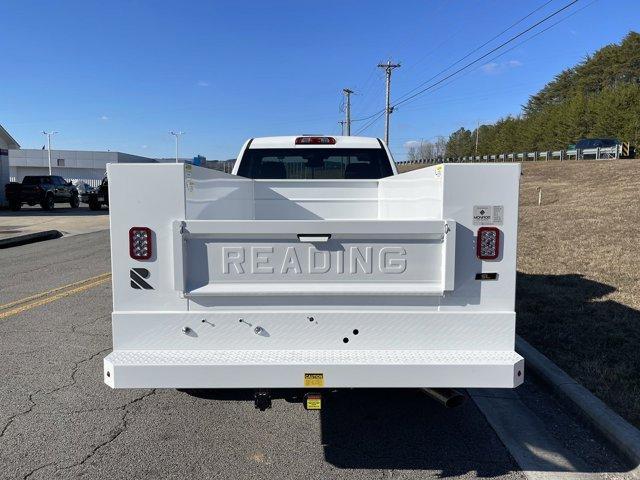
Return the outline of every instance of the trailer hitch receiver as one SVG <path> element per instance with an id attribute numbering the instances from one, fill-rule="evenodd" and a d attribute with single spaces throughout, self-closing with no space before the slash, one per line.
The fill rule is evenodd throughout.
<path id="1" fill-rule="evenodd" d="M 254 394 L 254 400 L 255 408 L 261 410 L 259 411 L 264 411 L 272 407 L 271 393 L 267 390 L 256 390 Z"/>

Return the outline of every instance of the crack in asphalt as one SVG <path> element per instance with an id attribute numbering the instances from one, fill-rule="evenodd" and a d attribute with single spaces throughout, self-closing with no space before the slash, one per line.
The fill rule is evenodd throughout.
<path id="1" fill-rule="evenodd" d="M 9 417 L 6 423 L 0 432 L 0 438 L 2 438 L 9 427 L 15 419 L 21 416 L 24 416 L 30 413 L 36 405 L 36 402 L 32 401 L 34 396 L 41 392 L 40 389 L 28 394 L 28 399 L 30 406 L 25 410 L 17 413 Z"/>
<path id="2" fill-rule="evenodd" d="M 128 421 L 128 417 L 132 412 L 127 408 L 155 394 L 157 390 L 153 388 L 151 391 L 144 394 L 123 405 L 120 409 L 124 411 L 120 425 L 112 431 L 109 437 L 106 441 L 100 443 L 92 449 L 90 453 L 85 456 L 81 461 L 69 466 L 64 467 L 58 470 L 68 470 L 75 467 L 83 465 L 97 453 L 101 449 L 113 442 L 121 435 L 126 432 L 129 425 Z"/>
<path id="3" fill-rule="evenodd" d="M 38 472 L 49 467 L 55 466 L 57 471 L 66 470 L 83 465 L 103 448 L 114 441 L 128 429 L 131 411 L 131 406 L 156 393 L 156 388 L 140 396 L 135 398 L 119 407 L 111 409 L 95 409 L 79 410 L 71 413 L 75 413 L 88 412 L 98 410 L 103 410 L 122 411 L 122 416 L 119 425 L 111 431 L 106 439 L 93 447 L 90 452 L 83 457 L 80 461 L 64 467 L 58 467 L 63 461 L 50 462 L 32 469 L 23 476 L 24 480 L 29 479 Z M 29 393 L 28 398 L 30 406 L 26 409 L 11 416 L 7 421 L 0 432 L 0 438 L 2 438 L 17 418 L 29 415 L 39 403 L 35 400 L 36 395 L 45 397 L 64 389 L 72 387 L 77 384 L 76 376 L 81 366 L 89 362 L 111 350 L 111 346 L 103 349 L 77 361 L 73 362 L 69 381 L 57 387 L 46 391 L 41 389 Z M 85 326 L 89 324 L 108 317 L 109 316 L 100 316 L 82 324 L 72 326 L 72 332 L 77 333 L 75 329 L 80 326 Z"/>
<path id="4" fill-rule="evenodd" d="M 80 325 L 72 325 L 70 333 L 81 335 L 90 336 L 98 336 L 96 337 L 105 336 L 109 337 L 112 335 L 109 333 L 95 333 L 87 332 L 80 330 L 79 329 L 79 328 L 83 328 L 87 326 L 87 324 L 84 324 Z"/>
<path id="5" fill-rule="evenodd" d="M 140 396 L 133 399 L 120 407 L 112 410 L 122 410 L 123 414 L 119 425 L 111 431 L 105 440 L 92 447 L 91 451 L 87 454 L 78 462 L 58 468 L 62 461 L 52 462 L 46 464 L 38 467 L 32 470 L 23 476 L 23 480 L 27 480 L 39 471 L 52 466 L 56 467 L 56 471 L 68 470 L 83 465 L 95 455 L 103 448 L 107 446 L 113 442 L 127 430 L 129 425 L 129 416 L 132 412 L 129 407 L 157 393 L 157 389 L 153 389 Z"/>
<path id="6" fill-rule="evenodd" d="M 112 349 L 110 348 L 106 348 L 94 354 L 87 358 L 81 360 L 74 363 L 71 374 L 71 382 L 62 385 L 51 390 L 45 391 L 41 389 L 34 391 L 36 392 L 29 393 L 28 400 L 31 404 L 28 409 L 13 415 L 9 418 L 0 432 L 0 438 L 4 437 L 6 432 L 10 426 L 18 417 L 25 416 L 32 412 L 37 403 L 34 399 L 35 396 L 41 393 L 46 396 L 58 391 L 72 386 L 76 384 L 76 380 L 75 376 L 81 365 Z"/>
<path id="7" fill-rule="evenodd" d="M 89 357 L 74 363 L 71 374 L 71 380 L 70 382 L 57 387 L 51 390 L 43 392 L 45 395 L 49 395 L 63 389 L 68 388 L 75 385 L 77 381 L 75 377 L 81 365 L 85 363 L 89 362 L 98 356 L 102 355 L 107 352 L 111 350 L 111 347 L 108 347 L 97 352 L 93 354 Z"/>

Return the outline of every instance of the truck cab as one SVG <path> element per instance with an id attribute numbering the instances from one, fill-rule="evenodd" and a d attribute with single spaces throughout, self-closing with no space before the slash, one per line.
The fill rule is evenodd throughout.
<path id="1" fill-rule="evenodd" d="M 293 180 L 350 179 L 378 179 L 397 174 L 396 166 L 389 151 L 380 139 L 360 137 L 341 137 L 339 144 L 335 137 L 311 136 L 301 137 L 276 137 L 252 139 L 246 142 L 233 169 L 233 174 L 254 179 L 289 179 Z"/>
<path id="2" fill-rule="evenodd" d="M 114 351 L 104 359 L 104 381 L 113 388 L 238 388 L 260 389 L 516 387 L 523 382 L 524 360 L 514 351 L 516 253 L 519 164 L 444 164 L 398 174 L 387 146 L 377 138 L 300 135 L 250 139 L 242 148 L 232 174 L 183 164 L 109 164 L 108 169 L 110 197 Z"/>

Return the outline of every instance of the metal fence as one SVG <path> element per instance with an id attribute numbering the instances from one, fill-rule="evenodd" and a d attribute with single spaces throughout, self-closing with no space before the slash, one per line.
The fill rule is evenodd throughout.
<path id="1" fill-rule="evenodd" d="M 622 145 L 612 147 L 603 147 L 588 149 L 559 150 L 555 151 L 528 152 L 516 153 L 507 153 L 491 155 L 456 157 L 441 157 L 429 159 L 424 159 L 399 161 L 396 163 L 400 165 L 423 164 L 450 163 L 489 162 L 515 162 L 520 161 L 559 160 L 608 159 L 620 159 L 626 153 Z"/>
<path id="2" fill-rule="evenodd" d="M 83 183 L 87 184 L 92 187 L 98 187 L 101 183 L 103 179 L 95 179 L 79 178 L 65 177 L 65 180 L 70 182 L 74 184 L 74 185 L 78 183 Z M 20 182 L 16 176 L 11 176 L 9 180 L 11 182 Z"/>

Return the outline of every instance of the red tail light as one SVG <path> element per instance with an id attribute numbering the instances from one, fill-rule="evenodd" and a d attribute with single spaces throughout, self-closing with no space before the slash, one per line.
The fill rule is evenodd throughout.
<path id="1" fill-rule="evenodd" d="M 152 233 L 150 229 L 146 227 L 132 227 L 129 231 L 129 241 L 130 255 L 132 259 L 141 260 L 148 260 L 152 255 L 153 250 L 152 239 Z"/>
<path id="2" fill-rule="evenodd" d="M 297 137 L 295 141 L 295 145 L 306 145 L 304 144 L 318 145 L 325 144 L 332 145 L 336 144 L 335 138 L 331 137 L 309 136 L 304 137 Z"/>
<path id="3" fill-rule="evenodd" d="M 478 258 L 484 260 L 495 260 L 500 255 L 500 230 L 495 227 L 482 227 L 478 229 L 476 251 Z"/>

